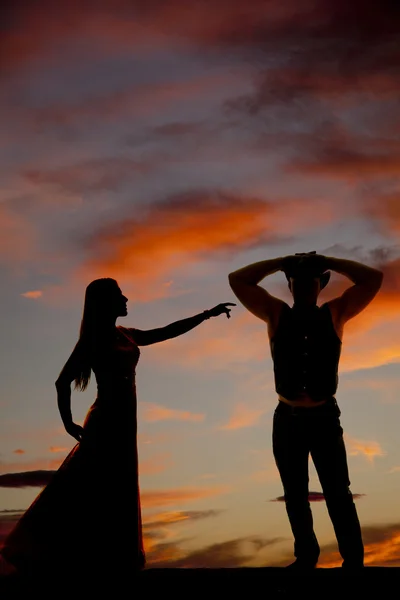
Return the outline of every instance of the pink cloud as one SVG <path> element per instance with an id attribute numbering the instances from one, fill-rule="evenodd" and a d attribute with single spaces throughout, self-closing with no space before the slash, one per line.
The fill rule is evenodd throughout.
<path id="1" fill-rule="evenodd" d="M 248 427 L 252 427 L 258 423 L 260 419 L 269 409 L 265 407 L 260 407 L 256 408 L 251 406 L 244 402 L 240 402 L 235 406 L 232 414 L 227 423 L 221 426 L 220 429 L 227 430 L 235 430 Z"/>
<path id="2" fill-rule="evenodd" d="M 193 413 L 188 411 L 173 409 L 153 403 L 141 403 L 142 409 L 142 417 L 144 421 L 151 422 L 171 420 L 179 421 L 200 422 L 204 421 L 206 415 L 199 413 Z"/>

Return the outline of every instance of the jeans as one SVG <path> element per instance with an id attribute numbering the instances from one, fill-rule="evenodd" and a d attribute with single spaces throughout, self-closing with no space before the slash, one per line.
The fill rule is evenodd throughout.
<path id="1" fill-rule="evenodd" d="M 335 532 L 340 553 L 343 559 L 343 566 L 363 566 L 364 552 L 360 526 L 356 509 L 351 492 L 346 453 L 340 421 L 340 410 L 333 396 L 326 404 L 310 408 L 292 407 L 280 401 L 274 413 L 273 426 L 273 452 L 283 485 L 286 508 L 294 538 L 294 553 L 296 558 L 302 562 L 317 564 L 320 548 L 313 527 L 313 520 L 308 496 L 309 488 L 308 459 L 311 454 L 322 488 L 327 507 Z"/>

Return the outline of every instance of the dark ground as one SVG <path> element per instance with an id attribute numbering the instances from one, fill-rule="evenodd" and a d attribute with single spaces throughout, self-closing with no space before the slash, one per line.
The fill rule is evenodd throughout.
<path id="1" fill-rule="evenodd" d="M 49 577 L 40 581 L 11 581 L 0 583 L 0 600 L 19 598 L 57 598 L 109 598 L 113 600 L 132 598 L 176 600 L 182 598 L 189 600 L 201 597 L 205 600 L 232 598 L 283 599 L 290 598 L 301 599 L 312 598 L 316 600 L 335 598 L 336 600 L 367 599 L 382 600 L 390 595 L 397 599 L 400 595 L 400 567 L 365 567 L 361 573 L 348 573 L 340 568 L 318 568 L 310 574 L 298 574 L 290 573 L 283 568 L 260 568 L 198 569 L 148 569 L 137 575 L 132 575 L 123 581 L 122 575 L 115 574 L 107 580 L 104 573 L 97 573 L 97 582 L 73 581 L 68 577 L 62 580 Z"/>

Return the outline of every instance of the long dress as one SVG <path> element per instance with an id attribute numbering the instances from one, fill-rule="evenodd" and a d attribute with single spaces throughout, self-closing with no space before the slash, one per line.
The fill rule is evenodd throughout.
<path id="1" fill-rule="evenodd" d="M 22 516 L 5 540 L 1 553 L 21 574 L 50 573 L 67 573 L 69 577 L 111 572 L 124 573 L 138 572 L 145 564 L 142 531 L 138 469 L 136 371 L 140 351 L 132 337 L 133 329 L 117 327 L 119 334 L 115 343 L 92 367 L 97 380 L 97 395 L 84 420 L 82 440 L 75 445 L 53 476 Z"/>

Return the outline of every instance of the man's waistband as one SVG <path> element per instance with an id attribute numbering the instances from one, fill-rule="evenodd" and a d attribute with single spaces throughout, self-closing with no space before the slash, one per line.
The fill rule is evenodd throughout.
<path id="1" fill-rule="evenodd" d="M 335 397 L 333 396 L 328 398 L 323 404 L 318 404 L 314 406 L 293 406 L 289 404 L 279 401 L 275 411 L 276 414 L 283 414 L 295 416 L 313 416 L 321 414 L 330 413 L 334 412 L 336 414 L 340 415 L 340 410 Z"/>

